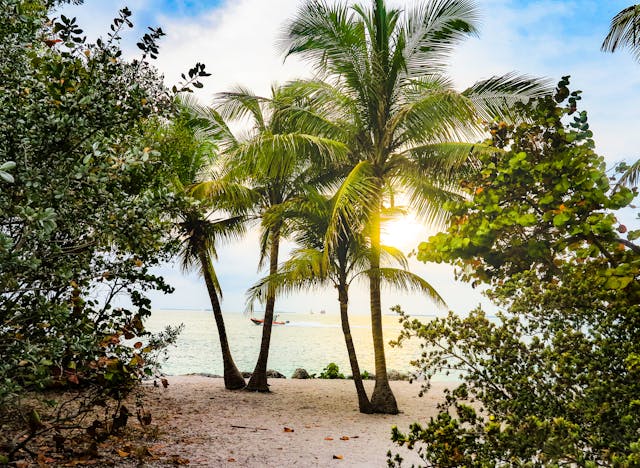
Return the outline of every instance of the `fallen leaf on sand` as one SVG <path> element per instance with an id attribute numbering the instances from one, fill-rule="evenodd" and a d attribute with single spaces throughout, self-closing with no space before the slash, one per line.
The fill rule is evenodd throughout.
<path id="1" fill-rule="evenodd" d="M 161 378 L 161 382 L 164 388 L 167 388 L 169 384 L 168 380 L 165 378 Z"/>
<path id="2" fill-rule="evenodd" d="M 125 458 L 129 456 L 130 454 L 131 453 L 121 450 L 118 449 L 117 452 L 119 456 Z"/>
<path id="3" fill-rule="evenodd" d="M 335 440 L 331 437 L 325 437 L 324 440 L 330 441 Z"/>
<path id="4" fill-rule="evenodd" d="M 340 439 L 341 440 L 345 441 L 350 439 L 351 438 L 347 436 L 344 436 L 340 437 Z"/>
<path id="5" fill-rule="evenodd" d="M 284 428 L 284 432 L 294 432 L 294 429 L 293 428 L 285 427 Z"/>
<path id="6" fill-rule="evenodd" d="M 333 455 L 333 459 L 337 459 L 342 460 L 343 458 L 343 456 L 341 455 Z"/>
<path id="7" fill-rule="evenodd" d="M 237 460 L 234 458 L 228 458 L 228 460 L 226 461 L 230 462 L 234 462 Z"/>

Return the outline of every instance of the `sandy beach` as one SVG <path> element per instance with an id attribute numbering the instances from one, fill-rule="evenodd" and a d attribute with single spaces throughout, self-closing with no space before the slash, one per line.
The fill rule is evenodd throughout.
<path id="1" fill-rule="evenodd" d="M 191 466 L 232 467 L 335 466 L 363 467 L 386 466 L 386 454 L 388 450 L 402 454 L 408 467 L 419 460 L 415 453 L 393 445 L 390 440 L 390 429 L 394 425 L 405 431 L 412 421 L 425 421 L 436 412 L 436 405 L 442 398 L 442 391 L 448 384 L 437 383 L 426 396 L 418 397 L 419 384 L 400 381 L 391 382 L 401 413 L 397 415 L 366 415 L 358 412 L 354 384 L 349 380 L 310 380 L 270 379 L 272 393 L 266 394 L 224 390 L 222 379 L 197 376 L 168 377 L 169 386 L 165 388 L 149 386 L 145 388 L 146 406 L 153 414 L 153 425 L 159 428 L 155 450 Z M 370 380 L 366 385 L 369 394 L 374 384 Z"/>

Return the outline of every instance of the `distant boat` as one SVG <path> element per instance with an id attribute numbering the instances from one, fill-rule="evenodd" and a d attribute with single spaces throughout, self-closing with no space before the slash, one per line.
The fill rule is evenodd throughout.
<path id="1" fill-rule="evenodd" d="M 259 326 L 264 324 L 264 319 L 260 319 L 256 318 L 251 315 L 249 318 L 254 324 Z M 288 323 L 290 322 L 288 321 L 279 321 L 277 320 L 278 316 L 276 315 L 272 323 L 274 325 L 284 325 Z"/>
<path id="2" fill-rule="evenodd" d="M 326 314 L 326 312 L 323 308 L 321 311 L 320 309 L 320 314 Z"/>

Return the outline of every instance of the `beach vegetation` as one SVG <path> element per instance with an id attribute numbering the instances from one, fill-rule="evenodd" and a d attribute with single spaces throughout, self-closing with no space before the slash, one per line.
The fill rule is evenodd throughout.
<path id="1" fill-rule="evenodd" d="M 0 188 L 0 416 L 3 426 L 0 436 L 0 449 L 10 461 L 24 451 L 31 453 L 30 444 L 40 436 L 55 435 L 60 450 L 64 450 L 67 431 L 80 431 L 94 441 L 116 430 L 129 413 L 120 403 L 143 377 L 154 377 L 161 348 L 175 339 L 175 329 L 152 337 L 144 328 L 144 320 L 151 312 L 148 290 L 172 291 L 162 278 L 152 273 L 152 268 L 173 255 L 176 246 L 170 237 L 170 214 L 176 212 L 176 199 L 167 182 L 168 167 L 148 136 L 148 120 L 171 117 L 173 93 L 165 87 L 149 61 L 155 57 L 162 29 L 152 29 L 139 44 L 140 54 L 136 60 L 124 60 L 120 44 L 121 36 L 131 25 L 131 12 L 124 7 L 113 21 L 108 35 L 90 44 L 74 18 L 50 18 L 50 9 L 60 2 L 0 0 L 0 76 L 0 160 L 2 164 Z M 103 417 L 86 432 L 87 417 L 97 404 L 104 408 Z M 38 404 L 29 402 L 27 393 L 54 389 L 63 390 L 61 398 L 34 393 Z M 204 71 L 200 64 L 180 88 L 196 83 Z"/>
<path id="2" fill-rule="evenodd" d="M 344 373 L 341 373 L 338 365 L 332 362 L 331 362 L 322 370 L 318 376 L 318 378 L 323 379 L 345 379 Z"/>
<path id="3" fill-rule="evenodd" d="M 568 77 L 563 77 L 554 94 L 515 107 L 527 121 L 515 126 L 499 121 L 489 127 L 495 152 L 479 156 L 481 171 L 461 182 L 460 187 L 467 195 L 466 200 L 447 204 L 452 216 L 449 230 L 434 236 L 419 246 L 419 260 L 453 263 L 459 278 L 486 287 L 486 294 L 499 309 L 494 317 L 481 306 L 462 317 L 452 313 L 424 324 L 407 318 L 400 341 L 412 337 L 422 340 L 423 355 L 413 363 L 426 380 L 422 391 L 428 391 L 434 373 L 450 373 L 461 381 L 447 394 L 438 414 L 427 422 L 412 424 L 406 433 L 395 427 L 391 436 L 396 443 L 417 449 L 425 466 L 636 466 L 640 463 L 638 401 L 640 390 L 638 359 L 640 355 L 640 247 L 635 242 L 639 233 L 627 229 L 621 220 L 637 192 L 611 181 L 602 157 L 596 154 L 586 111 L 577 110 L 581 93 L 570 90 Z M 389 466 L 401 466 L 401 457 L 389 455 Z"/>
<path id="4" fill-rule="evenodd" d="M 282 45 L 287 56 L 298 56 L 307 61 L 326 79 L 301 83 L 333 113 L 332 125 L 326 125 L 327 119 L 316 119 L 317 127 L 349 146 L 350 165 L 337 194 L 334 211 L 358 227 L 365 225 L 364 232 L 370 245 L 369 266 L 369 285 L 376 382 L 371 400 L 376 413 L 398 413 L 397 405 L 388 381 L 382 327 L 380 257 L 382 253 L 380 236 L 385 210 L 395 208 L 395 194 L 405 194 L 411 209 L 426 221 L 437 222 L 447 217 L 441 205 L 459 195 L 451 190 L 455 176 L 473 168 L 470 162 L 481 145 L 473 145 L 482 129 L 477 123 L 480 118 L 490 119 L 506 111 L 513 102 L 540 94 L 547 87 L 543 81 L 510 74 L 485 80 L 460 93 L 455 90 L 445 73 L 447 58 L 458 43 L 476 34 L 478 14 L 475 2 L 463 0 L 423 1 L 404 9 L 389 8 L 384 0 L 374 0 L 367 4 L 342 2 L 306 1 L 286 27 Z M 327 241 L 335 241 L 341 228 L 337 222 L 331 225 Z"/>

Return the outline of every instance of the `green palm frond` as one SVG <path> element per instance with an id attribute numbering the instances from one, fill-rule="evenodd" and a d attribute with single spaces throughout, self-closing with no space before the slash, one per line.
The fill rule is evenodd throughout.
<path id="1" fill-rule="evenodd" d="M 513 115 L 513 107 L 516 102 L 526 102 L 530 99 L 543 96 L 552 92 L 553 88 L 551 81 L 545 78 L 537 78 L 512 72 L 501 76 L 495 76 L 478 82 L 466 90 L 462 94 L 470 99 L 482 119 L 489 121 L 499 118 L 503 120 L 514 121 L 519 116 Z"/>
<path id="2" fill-rule="evenodd" d="M 470 139 L 476 140 L 481 133 L 481 128 L 478 124 L 474 105 L 470 99 L 452 90 L 443 89 L 439 90 L 430 90 L 406 105 L 403 110 L 404 116 L 399 125 L 401 132 L 398 137 L 398 146 L 413 142 L 429 142 L 464 141 Z"/>
<path id="3" fill-rule="evenodd" d="M 405 270 L 409 268 L 408 261 L 404 253 L 399 249 L 395 247 L 386 245 L 381 245 L 381 263 L 394 263 L 398 264 L 401 268 Z"/>
<path id="4" fill-rule="evenodd" d="M 403 188 L 409 204 L 416 216 L 430 223 L 442 225 L 447 218 L 447 213 L 443 208 L 443 204 L 461 197 L 458 187 L 461 174 L 460 170 L 452 171 L 433 171 L 433 166 L 424 168 L 412 161 L 404 159 L 402 170 L 397 170 L 393 182 Z"/>
<path id="5" fill-rule="evenodd" d="M 345 144 L 331 139 L 305 134 L 296 133 L 280 134 L 271 134 L 265 132 L 246 142 L 240 143 L 233 153 L 236 163 L 240 166 L 242 171 L 251 174 L 256 174 L 263 178 L 280 180 L 289 178 L 292 173 L 301 167 L 300 162 L 310 158 L 320 165 L 326 164 L 331 161 L 345 160 L 348 150 Z"/>
<path id="6" fill-rule="evenodd" d="M 636 61 L 640 61 L 640 5 L 632 5 L 622 10 L 612 19 L 609 32 L 603 42 L 601 48 L 602 52 L 614 52 L 620 48 L 628 48 L 632 53 Z"/>
<path id="7" fill-rule="evenodd" d="M 297 249 L 287 261 L 280 266 L 277 273 L 264 277 L 248 289 L 247 294 L 247 303 L 251 303 L 262 298 L 265 298 L 270 287 L 274 288 L 277 294 L 292 294 L 307 290 L 314 287 L 319 287 L 329 280 L 327 265 L 322 252 L 315 249 Z"/>
<path id="8" fill-rule="evenodd" d="M 232 91 L 228 92 L 218 93 L 215 98 L 216 108 L 224 120 L 241 120 L 250 118 L 255 127 L 259 132 L 266 128 L 266 121 L 268 117 L 264 113 L 263 105 L 270 100 L 256 95 L 246 88 L 238 86 Z"/>
<path id="9" fill-rule="evenodd" d="M 427 2 L 419 2 L 407 10 L 404 19 L 402 31 L 404 47 L 403 52 L 405 70 L 405 76 L 410 79 L 416 78 L 443 68 L 447 65 L 446 61 L 456 46 L 463 40 L 471 36 L 477 35 L 479 15 L 476 2 L 460 0 L 434 0 Z"/>
<path id="10" fill-rule="evenodd" d="M 398 173 L 403 169 L 402 165 L 405 159 L 416 165 L 420 170 L 424 171 L 424 177 L 443 178 L 447 180 L 467 177 L 479 169 L 478 156 L 488 154 L 492 154 L 501 150 L 484 143 L 446 142 L 413 146 L 390 160 L 389 164 L 390 168 L 399 163 Z"/>
<path id="11" fill-rule="evenodd" d="M 359 226 L 362 222 L 362 214 L 367 211 L 367 203 L 378 196 L 378 186 L 375 181 L 372 164 L 368 161 L 360 161 L 351 171 L 345 179 L 333 198 L 333 207 L 326 236 L 326 248 L 331 249 L 333 244 L 337 241 L 341 232 L 347 232 L 354 226 Z"/>
<path id="12" fill-rule="evenodd" d="M 210 206 L 231 212 L 247 214 L 255 205 L 256 201 L 259 196 L 255 191 L 245 185 L 222 178 L 206 180 L 193 184 L 187 189 L 187 193 L 191 196 L 206 203 Z"/>
<path id="13" fill-rule="evenodd" d="M 370 275 L 376 272 L 379 276 L 383 284 L 393 289 L 408 292 L 416 292 L 424 294 L 439 307 L 446 307 L 446 304 L 437 291 L 425 280 L 418 275 L 404 269 L 392 268 L 380 268 L 376 270 L 366 270 L 361 273 L 363 275 Z"/>
<path id="14" fill-rule="evenodd" d="M 619 180 L 618 184 L 623 186 L 632 187 L 636 186 L 640 181 L 640 159 L 635 162 L 627 169 Z"/>

